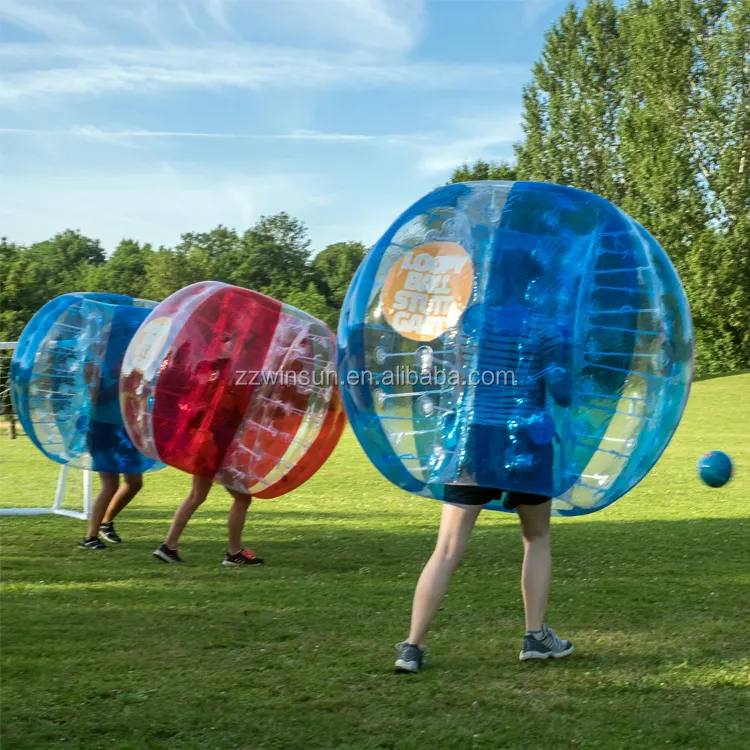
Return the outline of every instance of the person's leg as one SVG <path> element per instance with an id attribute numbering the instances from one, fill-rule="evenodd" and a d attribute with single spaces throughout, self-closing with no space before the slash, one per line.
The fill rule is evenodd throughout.
<path id="1" fill-rule="evenodd" d="M 251 503 L 252 499 L 250 495 L 228 490 L 234 499 L 228 515 L 228 553 L 231 555 L 237 555 L 242 549 L 242 533 L 246 520 L 247 513 Z"/>
<path id="2" fill-rule="evenodd" d="M 170 529 L 164 543 L 170 550 L 175 550 L 182 532 L 190 519 L 199 506 L 205 501 L 210 491 L 212 484 L 212 479 L 197 476 L 193 476 L 192 487 L 190 493 L 177 509 Z"/>
<path id="3" fill-rule="evenodd" d="M 94 545 L 94 540 L 98 541 L 98 535 L 100 526 L 105 513 L 112 499 L 118 491 L 119 483 L 119 475 L 115 473 L 103 472 L 99 472 L 99 476 L 101 485 L 100 490 L 93 504 L 87 530 L 86 537 L 81 542 L 81 546 L 86 546 L 93 549 L 100 549 L 104 547 L 101 543 Z"/>
<path id="4" fill-rule="evenodd" d="M 143 478 L 141 474 L 123 474 L 124 482 L 114 496 L 107 509 L 103 519 L 103 523 L 111 523 L 117 516 L 140 491 L 143 486 Z"/>
<path id="5" fill-rule="evenodd" d="M 263 559 L 257 557 L 251 550 L 242 548 L 242 534 L 246 520 L 247 513 L 252 501 L 251 494 L 238 492 L 227 488 L 228 493 L 233 496 L 233 502 L 228 515 L 228 552 L 222 564 L 228 566 L 234 565 L 263 564 Z"/>
<path id="6" fill-rule="evenodd" d="M 435 549 L 419 578 L 414 596 L 410 631 L 408 643 L 422 648 L 431 624 L 445 596 L 452 574 L 457 567 L 465 550 L 476 520 L 483 506 L 452 505 L 445 502 L 443 506 L 439 532 Z"/>
<path id="7" fill-rule="evenodd" d="M 524 557 L 521 581 L 525 609 L 526 631 L 533 632 L 541 630 L 544 620 L 548 599 L 551 576 L 550 520 L 551 501 L 536 505 L 519 505 L 517 509 L 520 521 L 524 548 Z"/>
<path id="8" fill-rule="evenodd" d="M 535 504 L 518 504 L 517 509 L 520 521 L 524 546 L 524 558 L 521 581 L 525 610 L 526 632 L 519 658 L 523 660 L 535 659 L 562 658 L 573 652 L 572 642 L 560 638 L 544 624 L 551 579 L 551 560 L 550 527 L 551 500 Z"/>

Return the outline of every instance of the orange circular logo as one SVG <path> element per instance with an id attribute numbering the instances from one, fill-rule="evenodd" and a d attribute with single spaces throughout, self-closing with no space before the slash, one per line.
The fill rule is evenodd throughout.
<path id="1" fill-rule="evenodd" d="M 473 265 L 470 257 L 464 248 L 455 243 L 442 241 L 424 244 L 413 248 L 395 263 L 389 271 L 382 290 L 382 308 L 388 323 L 399 333 L 405 337 L 417 341 L 430 341 L 443 334 L 457 323 L 471 296 L 473 285 Z"/>

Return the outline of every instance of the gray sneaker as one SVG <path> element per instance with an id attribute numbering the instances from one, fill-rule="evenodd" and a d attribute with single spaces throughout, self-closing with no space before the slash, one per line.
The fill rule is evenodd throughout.
<path id="1" fill-rule="evenodd" d="M 395 670 L 399 673 L 417 673 L 423 668 L 426 652 L 426 648 L 421 648 L 416 645 L 405 642 L 401 642 L 396 645 L 398 652 L 398 657 L 395 663 Z"/>
<path id="2" fill-rule="evenodd" d="M 572 653 L 574 649 L 573 645 L 570 641 L 559 638 L 554 632 L 545 625 L 543 625 L 541 638 L 528 633 L 524 636 L 522 648 L 518 659 L 522 661 L 536 659 L 558 659 L 566 657 Z"/>

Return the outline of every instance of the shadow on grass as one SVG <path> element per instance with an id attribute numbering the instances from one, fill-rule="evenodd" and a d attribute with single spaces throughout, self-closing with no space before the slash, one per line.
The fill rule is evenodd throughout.
<path id="1" fill-rule="evenodd" d="M 261 570 L 226 570 L 218 566 L 225 549 L 221 529 L 212 521 L 225 518 L 223 512 L 204 513 L 206 523 L 189 527 L 182 546 L 184 565 L 164 565 L 151 556 L 158 543 L 152 524 L 129 523 L 130 541 L 100 553 L 75 548 L 75 540 L 62 537 L 58 527 L 43 556 L 28 538 L 9 542 L 6 530 L 2 553 L 4 584 L 32 584 L 35 595 L 44 596 L 46 584 L 84 584 L 100 581 L 129 582 L 166 580 L 193 587 L 218 587 L 216 594 L 231 595 L 261 577 L 290 593 L 295 589 L 348 580 L 363 588 L 408 582 L 411 587 L 435 543 L 435 530 L 410 527 L 361 529 L 314 523 L 298 526 L 265 524 L 247 528 L 246 543 L 268 562 Z M 750 519 L 700 519 L 675 521 L 565 523 L 553 526 L 553 599 L 568 599 L 565 608 L 577 613 L 580 596 L 599 611 L 607 601 L 606 618 L 644 621 L 677 610 L 696 618 L 750 606 L 749 588 L 741 583 L 747 577 L 747 543 Z M 451 597 L 477 596 L 476 608 L 479 612 L 495 588 L 517 588 L 522 552 L 516 524 L 479 525 L 451 590 Z M 13 590 L 6 592 L 6 603 L 15 598 Z M 146 518 L 162 518 L 161 514 L 145 512 Z M 617 600 L 631 602 L 625 607 L 617 606 Z M 331 514 L 318 514 L 324 520 Z"/>
<path id="2" fill-rule="evenodd" d="M 251 527 L 254 522 L 262 523 L 297 520 L 302 521 L 320 519 L 331 521 L 353 520 L 370 517 L 377 518 L 397 520 L 408 519 L 411 515 L 407 506 L 395 515 L 390 509 L 375 510 L 365 509 L 356 509 L 348 512 L 308 510 L 299 511 L 281 507 L 271 509 L 267 506 L 253 505 L 248 516 L 248 526 Z M 166 520 L 168 526 L 173 516 L 178 504 L 171 508 L 167 506 L 163 510 L 137 509 L 123 513 L 122 521 L 115 521 L 118 527 L 137 528 L 139 521 L 149 521 L 153 519 Z M 225 523 L 231 500 L 227 500 L 225 508 L 213 503 L 211 507 L 199 508 L 187 529 L 208 523 Z"/>
<path id="3" fill-rule="evenodd" d="M 750 369 L 736 370 L 738 371 L 725 372 L 717 374 L 706 375 L 694 378 L 694 382 L 700 382 L 733 376 L 740 375 L 750 374 Z"/>
<path id="4" fill-rule="evenodd" d="M 434 545 L 436 530 L 405 526 L 363 529 L 321 524 L 285 525 L 258 527 L 251 544 L 269 563 L 259 568 L 227 569 L 219 566 L 224 544 L 222 527 L 197 525 L 185 536 L 185 565 L 166 565 L 151 558 L 153 523 L 138 523 L 135 516 L 127 525 L 133 540 L 101 555 L 72 548 L 68 527 L 52 520 L 37 527 L 31 538 L 3 527 L 3 683 L 6 745 L 34 749 L 65 741 L 67 747 L 89 748 L 92 733 L 109 747 L 157 747 L 166 737 L 172 747 L 334 748 L 501 747 L 526 748 L 577 746 L 587 737 L 593 747 L 653 747 L 648 738 L 659 732 L 658 746 L 741 747 L 746 659 L 736 648 L 750 609 L 747 583 L 748 519 L 565 523 L 553 527 L 555 570 L 550 611 L 551 625 L 576 642 L 577 653 L 563 664 L 519 665 L 516 659 L 524 622 L 518 582 L 522 551 L 516 524 L 480 524 L 430 636 L 434 666 L 416 680 L 392 678 L 393 644 L 405 635 L 415 582 Z"/>

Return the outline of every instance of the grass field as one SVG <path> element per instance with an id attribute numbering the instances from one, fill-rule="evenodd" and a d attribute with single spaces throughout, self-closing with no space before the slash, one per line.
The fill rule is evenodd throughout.
<path id="1" fill-rule="evenodd" d="M 168 566 L 150 557 L 188 485 L 187 477 L 169 469 L 147 479 L 146 488 L 117 526 L 127 543 L 102 554 L 75 549 L 82 523 L 54 516 L 2 518 L 2 750 L 54 748 L 155 748 L 217 750 L 301 748 L 493 748 L 750 748 L 750 652 L 746 643 L 750 599 L 750 374 L 696 383 L 682 427 L 657 467 L 638 488 L 610 508 L 586 518 L 554 522 L 555 575 L 548 622 L 578 646 L 571 660 L 552 664 L 518 664 L 523 622 L 518 580 L 521 551 L 516 520 L 507 514 L 485 513 L 437 622 L 431 644 L 432 666 L 419 676 L 393 675 L 394 644 L 406 635 L 413 586 L 434 541 L 440 503 L 411 497 L 390 486 L 373 470 L 349 432 L 325 469 L 299 491 L 279 501 L 259 501 L 252 510 L 246 540 L 268 563 L 262 568 L 226 569 L 218 565 L 224 551 L 227 496 L 217 488 L 184 534 L 182 566 Z M 0 491 L 3 506 L 51 501 L 57 469 L 39 458 L 26 439 L 9 440 L 0 435 Z M 736 458 L 736 479 L 723 490 L 707 490 L 695 478 L 694 463 L 702 451 L 724 449 Z"/>

